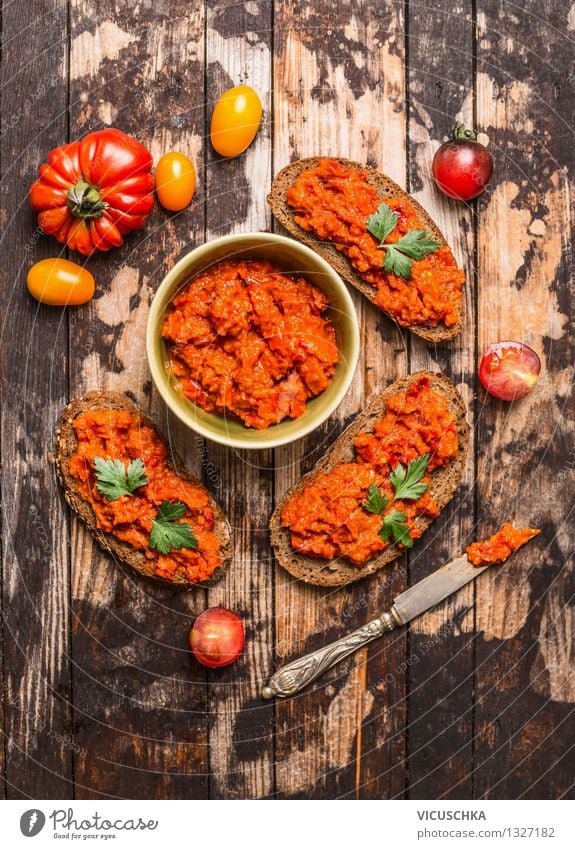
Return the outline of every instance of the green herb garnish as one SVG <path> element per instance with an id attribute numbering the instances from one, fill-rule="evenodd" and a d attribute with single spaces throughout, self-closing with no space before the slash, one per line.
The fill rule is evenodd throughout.
<path id="1" fill-rule="evenodd" d="M 368 499 L 364 506 L 367 511 L 379 515 L 387 504 L 388 502 L 387 496 L 375 485 L 371 484 L 368 490 Z"/>
<path id="2" fill-rule="evenodd" d="M 394 243 L 388 244 L 384 242 L 396 226 L 398 217 L 385 202 L 381 202 L 377 212 L 368 217 L 366 224 L 368 231 L 378 239 L 380 248 L 384 248 L 386 252 L 383 267 L 385 271 L 393 273 L 405 279 L 410 279 L 413 261 L 421 259 L 427 255 L 436 251 L 442 245 L 431 237 L 426 230 L 411 230 Z"/>
<path id="3" fill-rule="evenodd" d="M 408 547 L 413 545 L 406 514 L 398 510 L 393 510 L 385 516 L 381 514 L 389 502 L 388 497 L 373 483 L 368 490 L 368 498 L 363 507 L 369 512 L 382 516 L 382 526 L 379 533 L 384 542 L 389 542 L 392 536 L 394 541 Z M 428 490 L 428 484 L 420 482 L 426 473 L 429 461 L 429 453 L 410 462 L 406 468 L 402 464 L 398 464 L 390 474 L 390 481 L 394 489 L 394 500 L 417 500 Z"/>
<path id="4" fill-rule="evenodd" d="M 183 517 L 187 510 L 186 505 L 181 502 L 165 501 L 161 503 L 156 517 L 152 522 L 152 528 L 149 540 L 150 548 L 157 550 L 161 554 L 168 554 L 171 550 L 194 549 L 198 547 L 198 541 L 191 526 L 186 523 L 174 521 Z"/>
<path id="5" fill-rule="evenodd" d="M 413 541 L 411 536 L 406 514 L 398 510 L 394 510 L 383 517 L 383 524 L 379 534 L 384 541 L 388 542 L 393 534 L 394 541 L 402 544 L 406 547 L 413 547 Z"/>
<path id="6" fill-rule="evenodd" d="M 400 500 L 415 500 L 421 497 L 428 489 L 428 485 L 420 482 L 426 473 L 429 461 L 429 454 L 426 454 L 410 462 L 407 468 L 400 464 L 390 473 L 390 480 L 395 490 L 395 499 Z"/>
<path id="7" fill-rule="evenodd" d="M 391 210 L 391 208 L 383 201 L 376 212 L 368 217 L 366 224 L 368 231 L 380 241 L 379 247 L 386 247 L 384 244 L 385 240 L 396 227 L 399 215 Z"/>
<path id="8" fill-rule="evenodd" d="M 142 460 L 138 458 L 132 461 L 126 469 L 122 461 L 95 457 L 94 462 L 97 489 L 110 501 L 115 501 L 123 495 L 130 495 L 138 488 L 148 483 L 145 466 Z"/>
<path id="9" fill-rule="evenodd" d="M 411 275 L 412 260 L 421 258 L 435 251 L 440 247 L 440 243 L 432 239 L 425 230 L 411 230 L 395 243 L 385 246 L 386 254 L 383 266 L 385 271 L 392 272 L 405 279 L 409 279 Z"/>

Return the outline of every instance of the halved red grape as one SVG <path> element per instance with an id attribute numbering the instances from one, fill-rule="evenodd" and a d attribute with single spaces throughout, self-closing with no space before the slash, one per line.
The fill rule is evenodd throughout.
<path id="1" fill-rule="evenodd" d="M 212 668 L 222 667 L 231 664 L 241 655 L 245 640 L 244 628 L 241 618 L 234 612 L 226 608 L 216 607 L 205 610 L 198 616 L 189 632 L 189 641 L 192 652 L 199 663 Z"/>
<path id="2" fill-rule="evenodd" d="M 479 376 L 482 384 L 489 393 L 503 400 L 510 401 L 522 398 L 532 389 L 536 382 L 541 369 L 541 363 L 537 354 L 528 346 L 522 343 L 513 341 L 504 341 L 490 345 L 485 352 L 481 360 L 479 368 Z"/>

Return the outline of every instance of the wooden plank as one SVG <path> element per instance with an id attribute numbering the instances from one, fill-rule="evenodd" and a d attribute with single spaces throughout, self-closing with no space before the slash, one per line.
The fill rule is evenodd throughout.
<path id="1" fill-rule="evenodd" d="M 3 629 L 5 765 L 6 794 L 10 798 L 66 798 L 72 794 L 72 735 L 70 697 L 67 522 L 49 459 L 55 422 L 67 393 L 67 318 L 64 310 L 41 306 L 31 299 L 24 286 L 28 267 L 41 258 L 60 255 L 60 247 L 37 232 L 35 218 L 28 207 L 27 192 L 49 150 L 66 139 L 66 70 L 67 36 L 66 5 L 34 2 L 26 5 L 3 4 L 2 114 L 1 151 L 2 165 L 2 300 L 3 330 L 1 338 L 2 368 L 2 492 L 4 561 L 2 587 Z M 54 31 L 63 36 L 54 42 Z"/>
<path id="2" fill-rule="evenodd" d="M 460 390 L 468 406 L 468 419 L 473 429 L 473 404 L 476 368 L 475 335 L 473 205 L 449 200 L 436 189 L 431 170 L 433 155 L 457 119 L 473 126 L 473 48 L 474 28 L 471 2 L 448 1 L 432 11 L 416 3 L 409 6 L 409 189 L 439 225 L 466 275 L 466 323 L 456 341 L 440 346 L 430 346 L 414 336 L 411 340 L 410 370 L 426 369 L 445 372 Z M 463 613 L 474 606 L 474 587 L 470 585 L 435 611 L 417 619 L 410 628 L 409 652 L 408 769 L 410 798 L 471 798 L 472 719 L 474 650 L 472 636 L 473 616 L 462 618 Z M 465 476 L 451 503 L 431 529 L 425 543 L 410 556 L 410 581 L 411 585 L 462 551 L 473 537 L 474 444 L 472 436 Z"/>
<path id="3" fill-rule="evenodd" d="M 486 575 L 477 597 L 477 628 L 483 637 L 477 642 L 475 792 L 478 798 L 558 798 L 570 785 L 575 764 L 568 727 L 575 702 L 573 591 L 573 565 L 568 561 L 573 548 L 572 498 L 565 496 L 573 491 L 573 397 L 571 393 L 573 370 L 569 291 L 573 242 L 573 220 L 569 200 L 568 174 L 574 167 L 573 133 L 567 116 L 573 105 L 573 82 L 565 74 L 571 47 L 564 35 L 570 25 L 567 8 L 551 2 L 525 2 L 520 17 L 507 4 L 493 0 L 478 3 L 478 124 L 488 133 L 495 156 L 496 181 L 480 204 L 478 266 L 479 288 L 479 351 L 498 339 L 517 339 L 531 345 L 541 357 L 544 374 L 525 400 L 509 405 L 480 394 L 478 428 L 479 460 L 478 475 L 479 535 L 493 530 L 508 518 L 543 529 L 540 538 L 518 554 L 506 568 Z M 534 27 L 538 34 L 536 51 L 531 49 Z"/>
<path id="4" fill-rule="evenodd" d="M 210 672 L 210 797 L 215 798 L 261 798 L 274 792 L 273 754 L 273 705 L 262 702 L 260 692 L 263 680 L 268 675 L 273 641 L 273 573 L 270 568 L 267 523 L 273 492 L 272 452 L 237 451 L 208 443 L 208 460 L 218 471 L 212 485 L 231 521 L 235 539 L 234 560 L 226 579 L 208 592 L 209 605 L 231 607 L 243 617 L 246 627 L 246 644 L 242 660 L 229 668 Z M 243 4 L 222 0 L 209 0 L 207 10 L 207 90 L 208 114 L 222 93 L 232 86 L 245 82 L 259 93 L 264 109 L 264 122 L 255 140 L 245 153 L 234 159 L 221 159 L 208 144 L 206 182 L 207 238 L 214 238 L 225 233 L 268 230 L 270 220 L 264 199 L 271 175 L 270 119 L 271 115 L 271 53 L 272 1 Z"/>
<path id="5" fill-rule="evenodd" d="M 373 703 L 361 725 L 356 770 L 356 795 L 360 798 L 402 798 L 406 783 L 406 734 L 407 712 L 405 667 L 407 647 L 407 630 L 403 629 L 368 647 L 365 671 L 365 698 L 373 697 Z M 366 69 L 371 69 L 375 86 L 373 103 L 367 104 L 368 125 L 365 131 L 366 151 L 362 158 L 385 173 L 407 189 L 407 133 L 405 103 L 406 26 L 403 3 L 368 6 L 364 20 L 375 22 L 372 30 L 367 32 L 364 41 L 361 33 L 357 41 L 367 44 Z M 409 341 L 406 334 L 361 298 L 362 313 L 364 374 L 364 400 L 368 398 L 394 380 L 408 373 Z M 353 627 L 357 627 L 389 607 L 395 596 L 407 588 L 407 560 L 405 556 L 363 586 L 355 603 L 366 604 L 357 608 Z M 361 409 L 366 401 L 362 400 L 356 409 Z"/>
<path id="6" fill-rule="evenodd" d="M 77 737 L 87 754 L 76 762 L 77 794 L 82 797 L 201 798 L 208 793 L 206 699 L 205 671 L 192 661 L 185 642 L 192 615 L 205 608 L 205 591 L 177 592 L 124 573 L 92 543 L 91 537 L 73 521 L 73 650 L 76 661 L 74 680 Z M 71 136 L 111 124 L 134 135 L 151 149 L 155 162 L 162 153 L 177 148 L 201 165 L 204 133 L 204 11 L 202 2 L 158 2 L 152 7 L 134 2 L 101 8 L 96 23 L 90 3 L 78 0 L 72 2 L 71 99 Z M 202 472 L 202 444 L 176 424 L 153 394 L 145 357 L 144 338 L 149 303 L 163 276 L 183 252 L 204 239 L 203 172 L 198 168 L 199 185 L 193 206 L 181 214 L 170 216 L 157 207 L 143 232 L 131 235 L 123 248 L 88 261 L 98 283 L 98 293 L 87 311 L 71 320 L 71 394 L 98 387 L 130 392 L 155 419 L 194 472 Z"/>
<path id="7" fill-rule="evenodd" d="M 293 159 L 316 154 L 347 156 L 382 168 L 401 183 L 405 182 L 405 129 L 403 73 L 403 25 L 401 4 L 390 5 L 384 10 L 374 2 L 317 3 L 290 2 L 277 9 L 274 75 L 274 167 L 276 171 Z M 405 722 L 404 675 L 385 688 L 380 685 L 388 669 L 399 667 L 405 656 L 405 637 L 401 635 L 385 643 L 385 653 L 378 647 L 356 654 L 323 677 L 312 689 L 295 698 L 276 705 L 277 737 L 277 794 L 281 797 L 333 798 L 346 796 L 395 795 L 404 787 L 404 746 L 401 730 Z M 384 577 L 334 592 L 299 585 L 276 566 L 276 664 L 326 643 L 359 626 L 378 611 Z M 362 328 L 363 347 L 362 358 L 351 389 L 335 415 L 312 437 L 276 452 L 276 498 L 316 462 L 337 435 L 363 405 L 367 397 L 406 370 L 405 346 L 396 328 L 356 294 L 352 293 Z M 405 571 L 398 570 L 397 592 L 403 588 Z"/>

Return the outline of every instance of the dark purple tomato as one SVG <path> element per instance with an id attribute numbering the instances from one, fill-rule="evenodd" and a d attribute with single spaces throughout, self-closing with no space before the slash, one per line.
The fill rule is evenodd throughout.
<path id="1" fill-rule="evenodd" d="M 434 178 L 439 189 L 448 196 L 456 199 L 465 201 L 476 197 L 483 192 L 493 175 L 493 159 L 486 147 L 476 140 L 476 134 L 459 122 L 454 125 L 451 139 L 440 146 L 434 157 L 432 167 Z"/>

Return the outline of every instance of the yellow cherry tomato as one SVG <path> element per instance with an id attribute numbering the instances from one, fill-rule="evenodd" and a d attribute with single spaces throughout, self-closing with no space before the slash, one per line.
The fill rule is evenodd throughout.
<path id="1" fill-rule="evenodd" d="M 243 85 L 232 88 L 223 94 L 216 104 L 212 116 L 210 133 L 212 146 L 223 157 L 234 157 L 240 154 L 249 146 L 256 134 L 259 127 L 262 115 L 262 107 L 261 102 L 257 94 L 251 87 Z"/>
<path id="2" fill-rule="evenodd" d="M 95 289 L 95 283 L 93 275 L 85 268 L 73 262 L 59 258 L 50 258 L 39 261 L 28 270 L 27 277 L 27 287 L 30 294 L 37 300 L 44 304 L 56 306 L 78 305 L 86 303 L 93 297 Z"/>
<path id="3" fill-rule="evenodd" d="M 190 204 L 195 190 L 196 180 L 195 168 L 191 160 L 180 152 L 171 152 L 162 156 L 157 165 L 155 175 L 157 197 L 161 205 L 168 211 L 181 211 Z"/>

